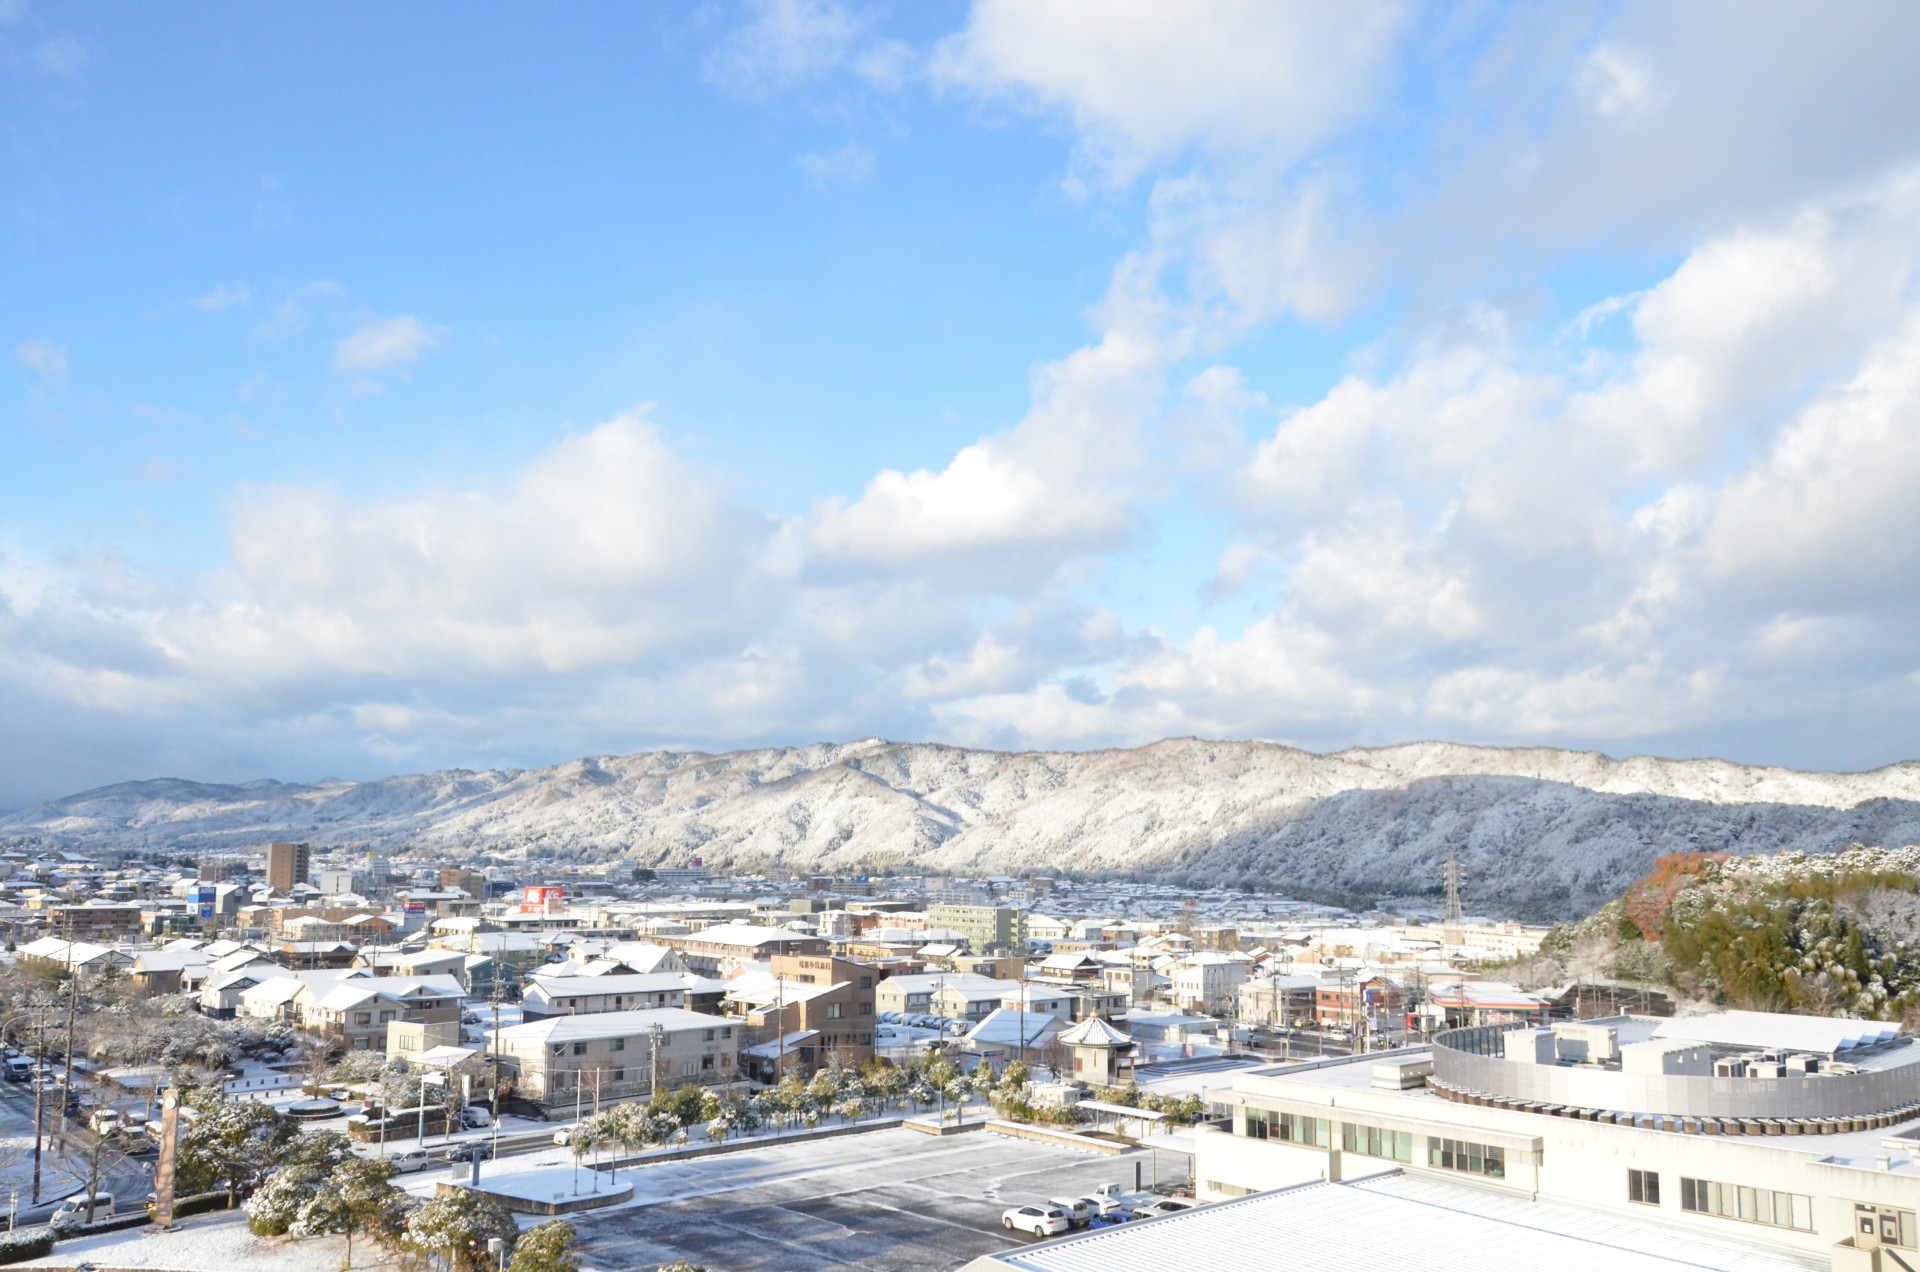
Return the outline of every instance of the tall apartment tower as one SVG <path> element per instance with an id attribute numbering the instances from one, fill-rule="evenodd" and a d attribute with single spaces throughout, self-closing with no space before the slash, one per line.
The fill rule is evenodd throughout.
<path id="1" fill-rule="evenodd" d="M 310 874 L 311 854 L 309 846 L 305 844 L 275 842 L 269 845 L 267 868 L 267 881 L 274 892 L 289 893 L 295 884 L 307 882 Z"/>

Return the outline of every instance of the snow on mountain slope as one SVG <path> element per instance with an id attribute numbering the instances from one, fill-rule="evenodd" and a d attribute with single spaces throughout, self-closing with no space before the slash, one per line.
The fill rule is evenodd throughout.
<path id="1" fill-rule="evenodd" d="M 80 848 L 255 846 L 267 839 L 585 857 L 628 856 L 640 864 L 678 864 L 696 853 L 710 866 L 970 872 L 1030 869 L 1128 873 L 1344 895 L 1433 893 L 1449 853 L 1467 862 L 1472 901 L 1488 911 L 1573 914 L 1615 893 L 1663 852 L 1686 846 L 1741 852 L 1920 840 L 1920 763 L 1855 774 L 1804 773 L 1711 760 L 1615 759 L 1593 753 L 1421 743 L 1320 755 L 1274 744 L 1174 739 L 1135 749 L 1068 753 L 1000 753 L 875 740 L 713 754 L 661 752 L 585 758 L 539 770 L 448 771 L 365 782 L 205 784 L 167 778 L 105 787 L 0 817 L 0 835 L 45 838 Z"/>

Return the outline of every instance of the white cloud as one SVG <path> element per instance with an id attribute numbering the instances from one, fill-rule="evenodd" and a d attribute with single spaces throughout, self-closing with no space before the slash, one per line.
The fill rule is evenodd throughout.
<path id="1" fill-rule="evenodd" d="M 391 317 L 370 319 L 334 344 L 333 369 L 342 375 L 365 376 L 399 372 L 419 359 L 440 341 L 443 330 L 412 315 L 396 315 Z"/>
<path id="2" fill-rule="evenodd" d="M 1147 163 L 1193 147 L 1257 153 L 1263 162 L 1289 163 L 1353 120 L 1373 100 L 1400 25 L 1402 5 L 1377 2 L 1340 6 L 1268 0 L 1224 0 L 1196 5 L 1124 0 L 1088 5 L 1066 0 L 977 0 L 964 30 L 941 47 L 933 66 L 938 81 L 977 93 L 1007 96 L 1072 120 L 1090 159 L 1114 177 L 1131 178 Z"/>
<path id="3" fill-rule="evenodd" d="M 830 151 L 810 151 L 797 156 L 796 164 L 815 186 L 822 188 L 860 184 L 872 176 L 877 158 L 871 150 L 855 142 L 849 142 Z"/>
<path id="4" fill-rule="evenodd" d="M 17 346 L 15 353 L 20 364 L 41 378 L 47 388 L 57 391 L 65 387 L 68 374 L 68 357 L 66 348 L 46 338 L 34 338 Z"/>
<path id="5" fill-rule="evenodd" d="M 703 67 L 710 81 L 748 98 L 761 98 L 805 84 L 847 68 L 875 87 L 896 89 L 908 76 L 914 55 L 902 42 L 870 37 L 866 22 L 836 0 L 754 0 L 751 19 L 727 35 L 709 54 Z"/>
<path id="6" fill-rule="evenodd" d="M 251 298 L 250 289 L 243 283 L 221 283 L 205 294 L 193 298 L 191 303 L 201 309 L 217 313 L 228 308 L 248 304 Z"/>

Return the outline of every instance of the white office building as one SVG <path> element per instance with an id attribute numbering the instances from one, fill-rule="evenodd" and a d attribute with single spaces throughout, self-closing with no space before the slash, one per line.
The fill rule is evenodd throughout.
<path id="1" fill-rule="evenodd" d="M 1200 1197 L 1215 1201 L 1320 1181 L 1334 1183 L 1396 1168 L 1409 1177 L 1465 1181 L 1492 1193 L 1593 1208 L 1687 1232 L 1718 1233 L 1799 1257 L 1810 1267 L 1882 1272 L 1920 1268 L 1920 1045 L 1880 1023 L 1733 1012 L 1688 1019 L 1612 1018 L 1536 1028 L 1494 1025 L 1447 1031 L 1429 1047 L 1241 1072 L 1211 1099 L 1230 1119 L 1230 1129 L 1203 1126 L 1196 1135 L 1195 1176 Z"/>

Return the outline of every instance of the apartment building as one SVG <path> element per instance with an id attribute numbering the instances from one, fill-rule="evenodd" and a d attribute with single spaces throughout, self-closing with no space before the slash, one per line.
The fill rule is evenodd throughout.
<path id="1" fill-rule="evenodd" d="M 1236 1004 L 1238 987 L 1247 979 L 1250 963 L 1245 957 L 1209 952 L 1189 954 L 1169 970 L 1172 1002 L 1182 1011 L 1221 1015 L 1229 1013 Z"/>
<path id="2" fill-rule="evenodd" d="M 697 932 L 659 937 L 660 942 L 676 950 L 690 971 L 703 975 L 725 974 L 748 964 L 777 956 L 828 956 L 829 944 L 825 939 L 792 929 L 767 927 L 743 923 L 724 923 Z"/>
<path id="3" fill-rule="evenodd" d="M 831 956 L 793 955 L 771 957 L 766 970 L 743 973 L 729 982 L 723 1008 L 745 1023 L 760 1042 L 747 1058 L 763 1081 L 776 1066 L 783 1072 L 809 1072 L 833 1059 L 854 1068 L 873 1057 L 878 976 L 872 967 Z"/>
<path id="4" fill-rule="evenodd" d="M 660 1086 L 672 1088 L 689 1083 L 714 1085 L 732 1082 L 738 1075 L 741 1022 L 672 1007 L 551 1017 L 501 1029 L 492 1036 L 504 1070 L 513 1073 L 517 1095 L 550 1108 L 611 1101 L 651 1097 L 656 1064 Z"/>
<path id="5" fill-rule="evenodd" d="M 527 1020 L 559 1015 L 600 1013 L 655 1008 L 686 1008 L 688 976 L 670 973 L 542 976 L 537 974 L 528 980 L 522 996 L 522 1012 Z"/>
<path id="6" fill-rule="evenodd" d="M 1023 953 L 1028 949 L 1025 912 L 1011 907 L 967 904 L 932 904 L 926 911 L 927 928 L 953 931 L 964 936 L 972 952 L 978 954 Z"/>
<path id="7" fill-rule="evenodd" d="M 290 894 L 296 885 L 308 882 L 311 871 L 311 850 L 308 844 L 275 842 L 268 846 L 266 878 L 269 885 L 275 893 Z"/>

